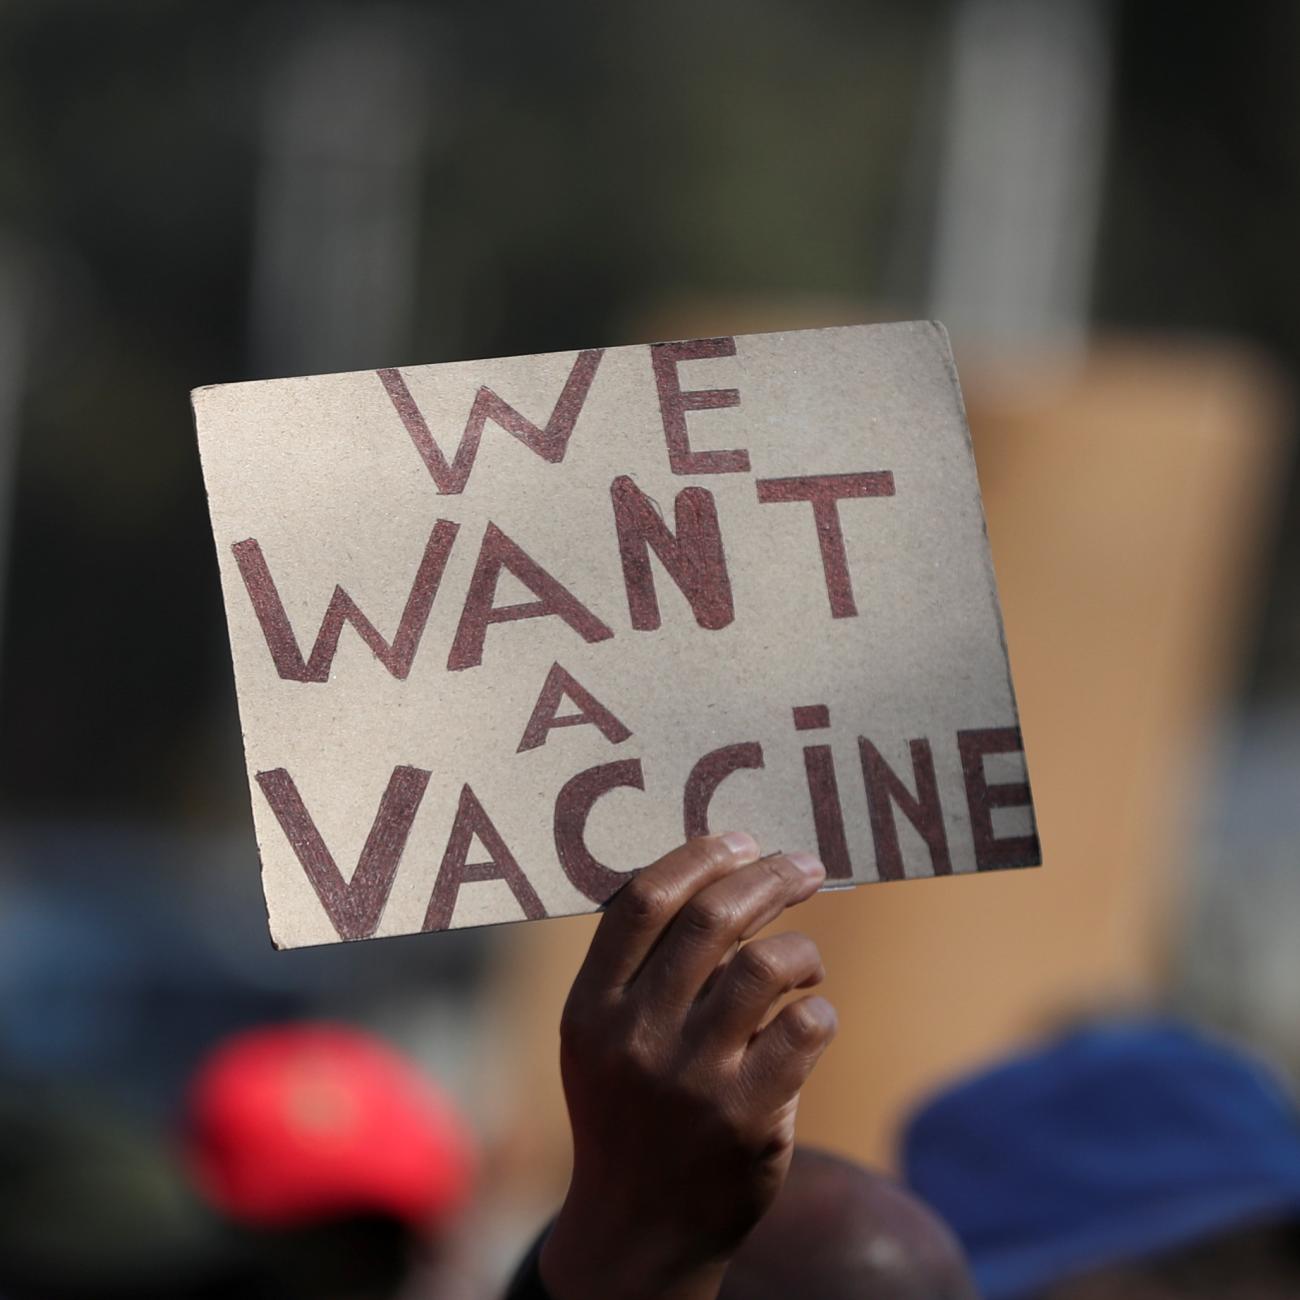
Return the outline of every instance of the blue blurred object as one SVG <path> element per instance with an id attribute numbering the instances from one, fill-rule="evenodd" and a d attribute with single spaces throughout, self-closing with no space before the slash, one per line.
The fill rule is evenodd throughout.
<path id="1" fill-rule="evenodd" d="M 1144 1259 L 1252 1224 L 1300 1218 L 1300 1126 L 1293 1101 L 1268 1067 L 1237 1050 L 1178 1023 L 1154 1019 L 1092 1026 L 1070 1033 L 948 1089 L 918 1111 L 904 1133 L 903 1160 L 907 1182 L 952 1224 L 968 1253 L 986 1300 L 1020 1300 L 1050 1285 L 1098 1268 Z"/>

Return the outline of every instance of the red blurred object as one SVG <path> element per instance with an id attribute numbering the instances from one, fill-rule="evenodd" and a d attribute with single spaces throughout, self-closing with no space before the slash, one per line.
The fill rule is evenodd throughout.
<path id="1" fill-rule="evenodd" d="M 241 1034 L 224 1042 L 199 1067 L 189 1092 L 187 1138 L 191 1160 L 200 1185 L 215 1204 L 233 1218 L 251 1224 L 288 1227 L 351 1214 L 389 1213 L 419 1230 L 432 1229 L 465 1204 L 471 1189 L 475 1155 L 467 1126 L 446 1097 L 395 1051 L 363 1032 L 340 1025 L 314 1023 L 273 1026 Z"/>

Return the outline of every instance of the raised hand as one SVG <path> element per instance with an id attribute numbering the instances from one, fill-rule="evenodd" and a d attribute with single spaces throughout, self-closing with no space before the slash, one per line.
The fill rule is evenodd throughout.
<path id="1" fill-rule="evenodd" d="M 813 895 L 826 877 L 821 863 L 805 853 L 760 857 L 759 845 L 748 835 L 736 833 L 691 841 L 638 874 L 610 903 L 570 994 L 561 1022 L 561 1065 L 574 1139 L 574 1172 L 565 1203 L 541 1253 L 541 1276 L 555 1300 L 708 1300 L 716 1294 L 728 1260 L 777 1195 L 790 1164 L 799 1091 L 836 1031 L 836 1014 L 826 999 L 810 994 L 771 1014 L 785 993 L 818 985 L 825 973 L 814 941 L 798 932 L 751 938 L 790 907 Z"/>

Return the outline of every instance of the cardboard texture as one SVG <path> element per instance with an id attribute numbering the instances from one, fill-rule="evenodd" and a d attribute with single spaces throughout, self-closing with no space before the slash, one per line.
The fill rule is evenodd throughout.
<path id="1" fill-rule="evenodd" d="M 768 850 L 816 847 L 835 886 L 1037 864 L 1039 850 L 975 472 L 950 350 L 941 326 L 926 322 L 766 334 L 227 385 L 195 390 L 194 407 L 225 596 L 266 897 L 274 942 L 283 947 L 594 911 L 627 876 L 693 833 L 748 828 Z"/>

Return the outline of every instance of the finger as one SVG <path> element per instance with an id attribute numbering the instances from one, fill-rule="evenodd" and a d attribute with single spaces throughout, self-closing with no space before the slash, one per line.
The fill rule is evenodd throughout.
<path id="1" fill-rule="evenodd" d="M 734 944 L 754 934 L 789 907 L 811 896 L 826 878 L 823 865 L 811 855 L 799 853 L 764 858 L 705 884 L 682 906 L 637 979 L 637 988 L 658 1004 L 688 1007 L 694 1003 L 708 978 Z"/>
<path id="2" fill-rule="evenodd" d="M 697 998 L 697 1003 L 706 998 L 712 989 L 722 978 L 725 974 L 731 961 L 742 945 L 738 942 L 731 945 L 718 964 L 705 980 Z"/>
<path id="3" fill-rule="evenodd" d="M 575 989 L 619 989 L 632 979 L 664 931 L 684 905 L 695 893 L 711 882 L 758 858 L 760 850 L 754 838 L 742 832 L 731 832 L 724 835 L 692 839 L 635 875 L 609 903 L 575 982 Z"/>
<path id="4" fill-rule="evenodd" d="M 743 1073 L 758 1100 L 775 1108 L 796 1096 L 836 1033 L 838 1023 L 835 1009 L 825 998 L 813 995 L 791 1003 L 781 1010 L 757 1035 L 746 1052 Z"/>
<path id="5" fill-rule="evenodd" d="M 806 934 L 791 932 L 754 940 L 739 949 L 718 980 L 693 1011 L 686 1031 L 693 1039 L 723 1052 L 747 1045 L 766 1020 L 778 998 L 796 989 L 813 987 L 824 979 L 825 972 L 816 943 Z"/>

